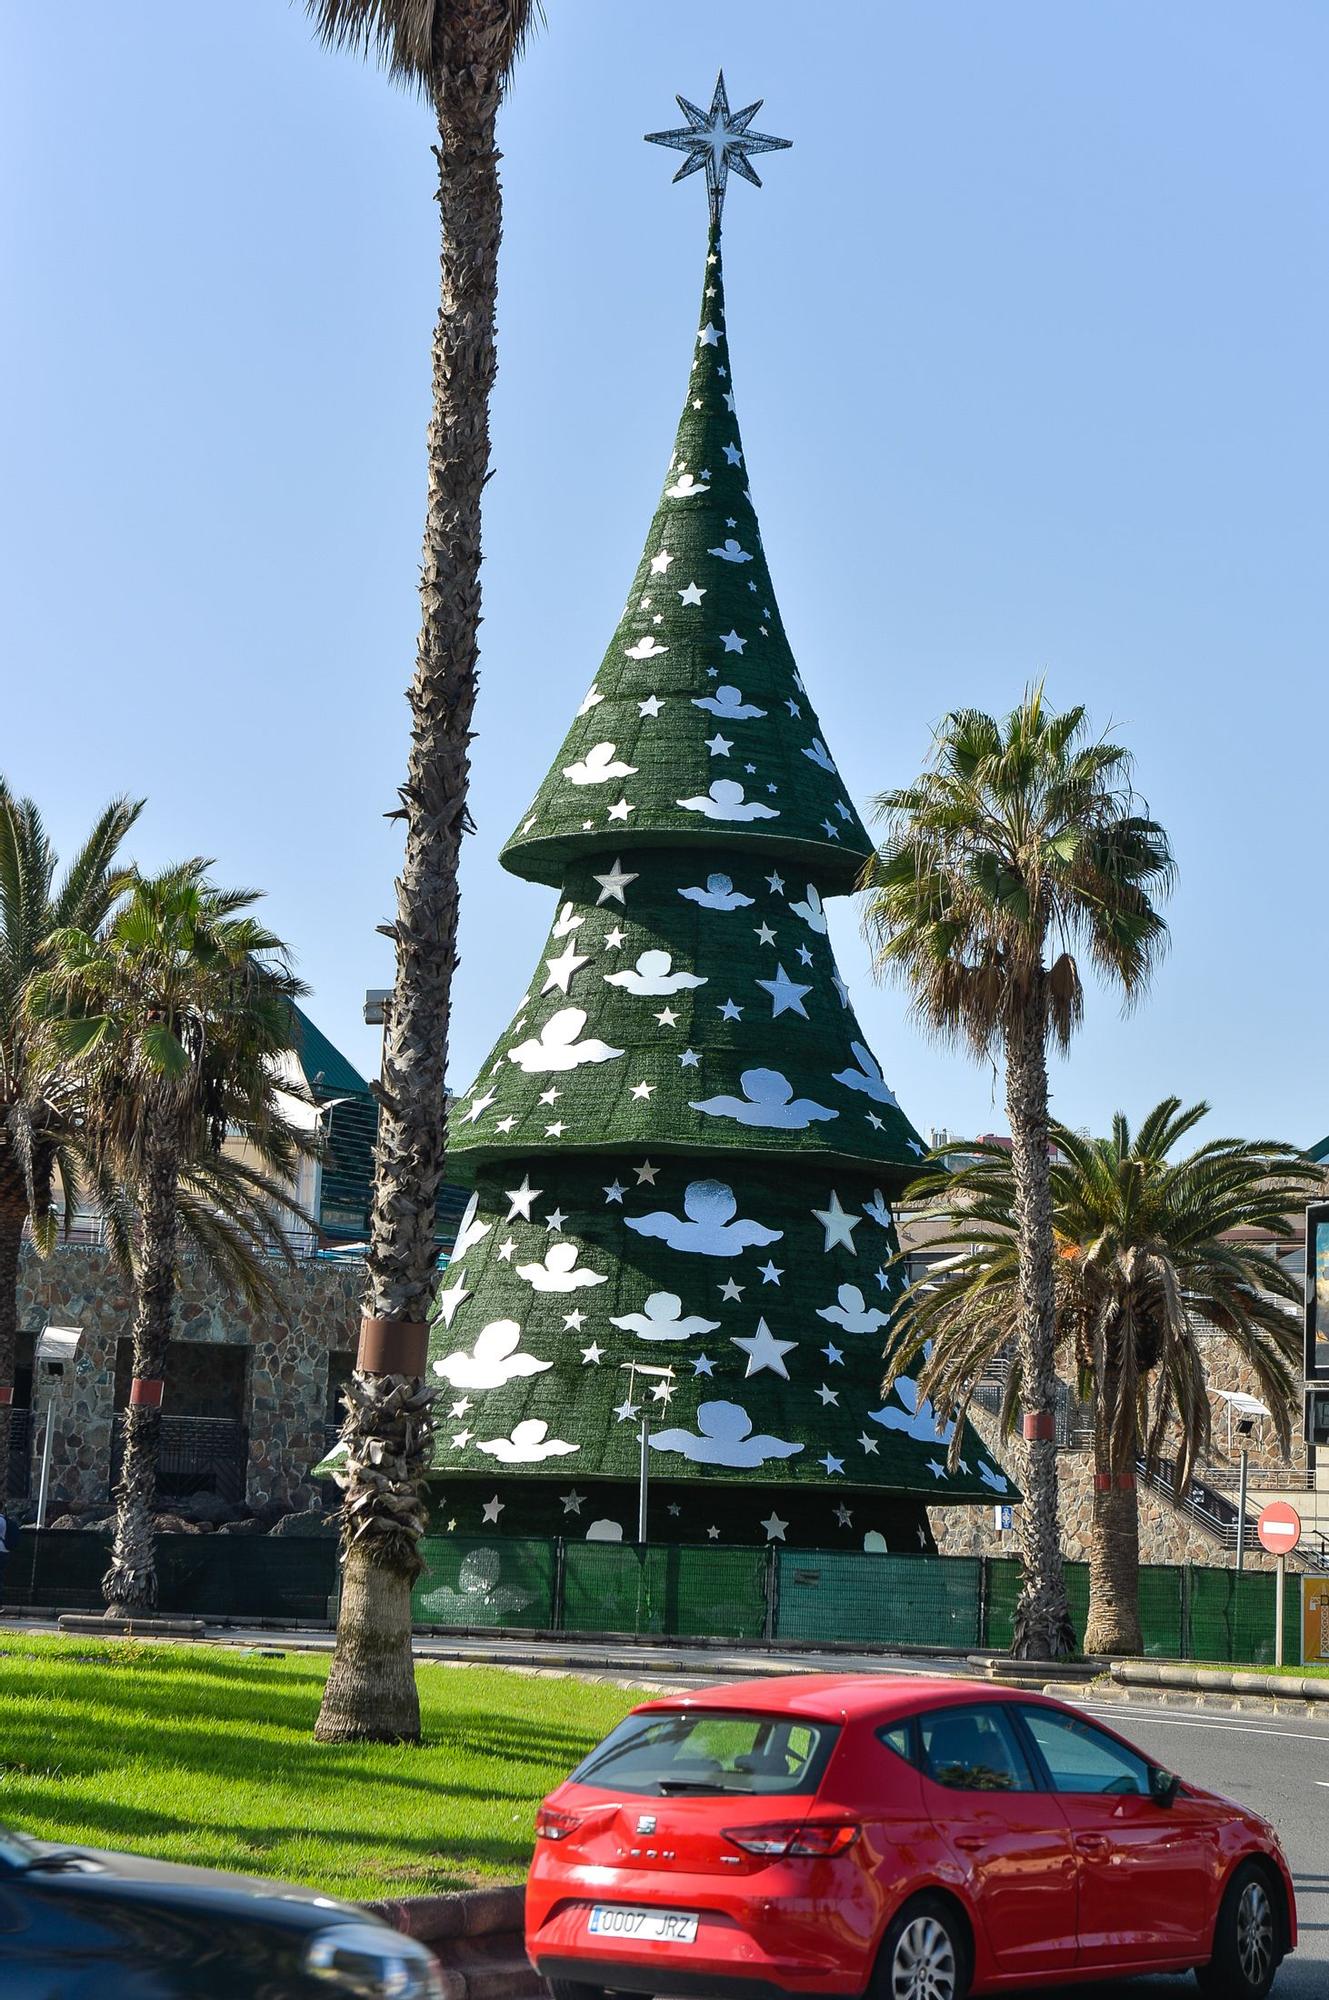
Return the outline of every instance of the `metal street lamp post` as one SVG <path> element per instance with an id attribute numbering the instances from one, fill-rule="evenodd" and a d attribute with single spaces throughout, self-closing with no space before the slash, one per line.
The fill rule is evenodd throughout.
<path id="1" fill-rule="evenodd" d="M 648 1408 L 643 1403 L 641 1416 L 637 1542 L 644 1547 L 647 1541 L 647 1524 L 650 1421 Z M 636 1374 L 665 1379 L 671 1386 L 662 1392 L 656 1391 L 656 1397 L 667 1405 L 674 1378 L 674 1369 L 670 1366 L 660 1366 L 629 1360 L 619 1365 L 629 1373 L 628 1404 L 632 1405 Z"/>

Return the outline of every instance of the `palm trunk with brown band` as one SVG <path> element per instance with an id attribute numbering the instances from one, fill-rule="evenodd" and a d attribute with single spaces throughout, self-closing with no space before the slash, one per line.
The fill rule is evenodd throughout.
<path id="1" fill-rule="evenodd" d="M 415 1378 L 424 1376 L 427 1361 L 429 1328 L 427 1322 L 420 1322 L 366 1317 L 361 1320 L 356 1367 L 359 1372 L 400 1375 Z"/>

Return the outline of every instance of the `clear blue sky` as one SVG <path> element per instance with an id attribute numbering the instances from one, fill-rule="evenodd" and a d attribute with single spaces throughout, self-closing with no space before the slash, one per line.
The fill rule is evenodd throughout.
<path id="1" fill-rule="evenodd" d="M 1031 675 L 1120 731 L 1181 862 L 1170 955 L 1142 1012 L 1095 995 L 1072 1059 L 1054 1077 L 1059 1114 L 1096 1127 L 1169 1091 L 1211 1097 L 1222 1129 L 1314 1140 L 1329 1128 L 1325 890 L 1329 208 L 1329 14 L 1319 0 L 1130 0 L 1076 7 L 1059 0 L 878 0 L 833 15 L 787 0 L 553 0 L 502 118 L 506 212 L 480 700 L 452 1079 L 465 1086 L 532 970 L 553 899 L 501 872 L 495 854 L 534 791 L 612 631 L 659 486 L 685 381 L 704 238 L 704 196 L 639 135 L 676 121 L 673 92 L 707 100 L 717 66 L 794 150 L 763 162 L 765 191 L 732 182 L 726 213 L 730 329 L 748 460 L 787 626 L 847 781 L 860 802 L 918 769 L 938 715 L 961 702 L 1008 708 Z M 437 246 L 428 114 L 369 67 L 316 46 L 299 4 L 71 0 L 5 10 L 0 30 L 0 648 L 5 694 L 0 766 L 67 844 L 113 790 L 150 796 L 136 851 L 145 864 L 203 851 L 224 880 L 265 886 L 271 923 L 295 945 L 319 1024 L 367 1068 L 376 1057 L 359 998 L 391 975 L 382 938 L 399 835 L 385 819 L 404 760 Z M 898 991 L 873 989 L 847 903 L 836 944 L 884 1070 L 917 1124 L 981 1130 L 1003 1122 L 990 1074 L 918 1037 Z"/>

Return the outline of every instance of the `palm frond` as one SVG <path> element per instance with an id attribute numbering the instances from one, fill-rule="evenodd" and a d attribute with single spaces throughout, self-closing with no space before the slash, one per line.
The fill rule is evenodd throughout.
<path id="1" fill-rule="evenodd" d="M 330 47 L 368 57 L 379 63 L 393 79 L 431 95 L 444 57 L 449 0 L 306 0 L 306 7 L 321 40 Z M 529 37 L 544 22 L 542 0 L 493 0 L 493 22 L 486 24 L 494 41 L 499 76 L 505 80 L 524 52 Z"/>

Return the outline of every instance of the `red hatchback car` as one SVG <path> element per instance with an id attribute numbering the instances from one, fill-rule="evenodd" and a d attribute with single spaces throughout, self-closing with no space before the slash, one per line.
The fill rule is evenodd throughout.
<path id="1" fill-rule="evenodd" d="M 527 1951 L 557 2000 L 601 2000 L 606 1992 L 744 2000 L 791 1995 L 872 1996 L 872 2000 L 962 2000 L 965 1993 L 1194 1967 L 1206 1995 L 1261 2000 L 1297 1936 L 1293 1884 L 1273 1828 L 1246 1809 L 1184 1784 L 1079 1710 L 1034 1694 L 927 1677 L 799 1676 L 650 1701 L 634 1710 L 541 1806 L 526 1899 Z"/>

